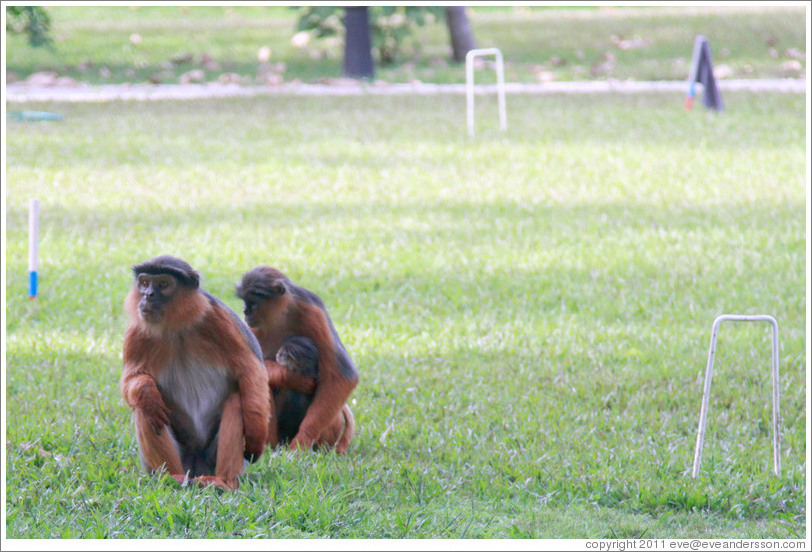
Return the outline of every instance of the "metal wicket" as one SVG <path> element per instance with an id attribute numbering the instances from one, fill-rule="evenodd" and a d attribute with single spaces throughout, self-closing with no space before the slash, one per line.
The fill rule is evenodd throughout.
<path id="1" fill-rule="evenodd" d="M 772 372 L 773 400 L 773 459 L 775 476 L 780 474 L 780 442 L 779 419 L 779 403 L 778 326 L 777 321 L 770 315 L 734 315 L 724 314 L 717 317 L 713 323 L 707 365 L 705 374 L 704 387 L 692 473 L 693 478 L 697 477 L 699 471 L 707 421 L 707 414 L 717 337 L 720 324 L 725 321 L 768 321 L 772 326 L 772 346 L 773 368 Z"/>

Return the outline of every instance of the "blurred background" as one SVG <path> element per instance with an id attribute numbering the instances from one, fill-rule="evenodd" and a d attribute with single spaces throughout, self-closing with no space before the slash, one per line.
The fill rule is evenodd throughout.
<path id="1" fill-rule="evenodd" d="M 394 83 L 459 83 L 465 80 L 460 65 L 468 48 L 499 47 L 506 58 L 506 81 L 526 83 L 597 79 L 686 80 L 696 34 L 709 37 L 716 78 L 805 78 L 806 34 L 803 6 L 723 6 L 697 7 L 477 7 L 401 6 L 341 8 L 334 7 L 234 6 L 167 7 L 159 6 L 91 6 L 7 7 L 7 83 L 23 81 L 37 85 L 113 84 L 126 82 L 175 84 L 213 82 L 271 86 L 300 82 L 341 83 L 344 76 Z M 481 82 L 495 77 L 486 71 Z"/>

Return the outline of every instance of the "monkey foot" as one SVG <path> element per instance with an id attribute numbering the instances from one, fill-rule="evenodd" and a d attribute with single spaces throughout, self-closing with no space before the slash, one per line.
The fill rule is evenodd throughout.
<path id="1" fill-rule="evenodd" d="M 186 474 L 169 474 L 182 486 L 187 486 L 191 480 Z"/>
<path id="2" fill-rule="evenodd" d="M 211 485 L 224 490 L 235 490 L 239 487 L 236 478 L 232 481 L 228 482 L 217 476 L 199 476 L 194 478 L 190 478 L 185 474 L 172 474 L 172 476 L 183 488 L 195 483 L 202 488 Z"/>
<path id="3" fill-rule="evenodd" d="M 236 490 L 238 486 L 238 483 L 236 478 L 230 481 L 227 481 L 217 476 L 199 476 L 194 480 L 202 487 L 212 485 L 218 488 L 226 490 Z"/>

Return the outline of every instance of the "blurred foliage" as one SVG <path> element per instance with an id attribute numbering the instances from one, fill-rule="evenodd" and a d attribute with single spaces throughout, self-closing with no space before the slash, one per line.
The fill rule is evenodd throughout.
<path id="1" fill-rule="evenodd" d="M 50 24 L 51 24 L 50 18 L 45 8 L 38 6 L 11 6 L 6 8 L 6 31 L 22 34 L 26 34 L 30 45 L 34 47 L 48 46 L 52 46 L 52 40 L 49 35 Z"/>
<path id="2" fill-rule="evenodd" d="M 404 45 L 413 32 L 414 28 L 440 20 L 444 15 L 444 7 L 438 6 L 370 6 L 368 10 L 373 50 L 377 53 L 379 62 L 385 65 L 396 63 L 402 55 Z M 343 34 L 343 7 L 308 6 L 299 8 L 299 17 L 297 30 L 311 33 L 317 38 L 339 35 Z"/>
<path id="3" fill-rule="evenodd" d="M 24 33 L 6 33 L 6 71 L 19 82 L 38 72 L 48 71 L 90 84 L 149 83 L 178 84 L 189 71 L 202 70 L 205 83 L 223 80 L 243 84 L 268 84 L 269 71 L 275 81 L 317 83 L 342 76 L 343 11 L 333 8 L 335 35 L 317 40 L 315 31 L 296 32 L 302 7 L 269 6 L 83 6 L 54 4 L 45 8 L 51 20 L 49 33 L 54 47 L 33 48 Z M 535 83 L 613 79 L 643 81 L 684 80 L 689 73 L 693 43 L 698 34 L 708 37 L 718 78 L 743 79 L 782 78 L 801 79 L 806 73 L 807 55 L 804 10 L 798 6 L 675 9 L 667 8 L 545 8 L 507 7 L 471 7 L 469 17 L 479 48 L 497 47 L 504 53 L 506 82 Z M 382 64 L 375 51 L 376 80 L 392 83 L 464 84 L 464 71 L 451 61 L 450 32 L 443 19 L 436 23 L 414 26 L 397 63 Z M 493 70 L 476 76 L 483 84 L 496 83 Z M 261 61 L 258 53 L 269 56 L 267 63 Z"/>

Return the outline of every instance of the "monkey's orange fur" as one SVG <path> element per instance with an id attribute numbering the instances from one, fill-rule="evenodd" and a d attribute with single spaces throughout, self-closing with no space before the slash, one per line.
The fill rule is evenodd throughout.
<path id="1" fill-rule="evenodd" d="M 237 291 L 241 298 L 257 299 L 258 305 L 257 312 L 245 317 L 261 346 L 271 385 L 291 378 L 288 369 L 274 361 L 276 354 L 286 338 L 292 336 L 303 336 L 313 340 L 318 350 L 318 382 L 312 402 L 297 434 L 289 445 L 292 450 L 302 449 L 309 450 L 315 445 L 324 444 L 336 431 L 336 422 L 346 427 L 336 448 L 337 452 L 346 452 L 354 432 L 354 422 L 351 411 L 345 404 L 358 383 L 358 375 L 336 333 L 320 299 L 310 292 L 293 284 L 282 272 L 270 267 L 263 266 L 254 269 L 245 275 Z M 275 291 L 278 285 L 285 289 L 270 296 L 263 288 L 270 285 Z M 324 437 L 320 438 L 327 428 L 333 428 Z M 343 357 L 339 364 L 339 353 Z"/>
<path id="2" fill-rule="evenodd" d="M 222 304 L 201 290 L 180 286 L 162 308 L 160 320 L 154 323 L 145 322 L 139 314 L 140 289 L 134 284 L 124 303 L 130 319 L 124 339 L 121 391 L 126 402 L 132 409 L 143 464 L 151 473 L 164 467 L 176 480 L 185 481 L 190 465 L 195 465 L 194 450 L 201 450 L 200 456 L 216 454 L 214 473 L 192 474 L 198 484 L 212 484 L 229 489 L 236 488 L 238 477 L 242 474 L 244 452 L 259 458 L 267 443 L 276 445 L 275 425 L 271 421 L 272 399 L 269 394 L 267 372 L 238 326 L 239 321 Z"/>

